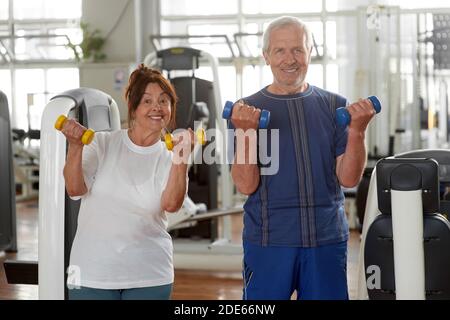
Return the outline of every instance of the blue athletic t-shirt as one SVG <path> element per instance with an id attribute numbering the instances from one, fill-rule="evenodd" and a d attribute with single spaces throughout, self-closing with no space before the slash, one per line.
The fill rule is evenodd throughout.
<path id="1" fill-rule="evenodd" d="M 344 209 L 344 196 L 336 175 L 336 158 L 345 152 L 348 133 L 346 129 L 335 125 L 335 110 L 340 107 L 344 107 L 348 104 L 345 98 L 314 86 L 309 85 L 305 92 L 292 95 L 274 95 L 265 88 L 253 95 L 243 99 L 246 103 L 271 112 L 271 119 L 267 133 L 268 137 L 267 147 L 263 147 L 272 160 L 269 164 L 259 164 L 262 170 L 274 164 L 271 143 L 278 143 L 279 153 L 278 171 L 274 174 L 261 175 L 258 188 L 247 200 L 244 206 L 244 225 L 243 240 L 264 246 L 285 246 L 314 247 L 348 240 L 348 225 Z M 270 139 L 277 137 L 271 129 L 279 129 L 279 143 Z M 258 138 L 261 142 L 261 131 Z"/>

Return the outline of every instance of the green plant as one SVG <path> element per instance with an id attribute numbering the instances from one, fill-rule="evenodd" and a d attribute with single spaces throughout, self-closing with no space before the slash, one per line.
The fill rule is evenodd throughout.
<path id="1" fill-rule="evenodd" d="M 106 54 L 101 51 L 105 43 L 106 39 L 101 36 L 100 30 L 96 29 L 91 31 L 88 23 L 80 23 L 80 27 L 83 33 L 83 41 L 79 44 L 74 44 L 70 42 L 66 45 L 73 50 L 75 57 L 78 62 L 83 61 L 89 61 L 98 62 L 102 61 L 106 59 Z"/>

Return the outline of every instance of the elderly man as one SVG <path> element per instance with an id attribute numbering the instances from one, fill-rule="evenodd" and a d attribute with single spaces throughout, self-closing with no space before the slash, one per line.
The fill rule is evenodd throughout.
<path id="1" fill-rule="evenodd" d="M 233 126 L 248 137 L 246 144 L 236 147 L 235 161 L 232 166 L 232 177 L 238 191 L 249 196 L 245 204 L 243 243 L 244 249 L 244 282 L 243 299 L 289 299 L 296 290 L 298 299 L 348 299 L 346 272 L 347 243 L 349 231 L 344 209 L 344 196 L 340 186 L 353 187 L 359 182 L 366 162 L 366 154 L 364 142 L 366 128 L 375 113 L 369 100 L 361 100 L 346 107 L 351 116 L 351 123 L 346 129 L 335 125 L 335 109 L 348 105 L 345 98 L 307 83 L 305 79 L 311 59 L 312 35 L 306 25 L 295 17 L 282 17 L 270 22 L 263 36 L 263 55 L 273 74 L 273 83 L 254 94 L 235 104 L 231 119 Z M 270 140 L 272 129 L 279 129 L 279 169 L 276 174 L 268 175 L 261 174 L 263 164 L 248 160 L 256 157 L 250 153 L 258 138 L 257 131 L 260 108 L 272 112 L 268 135 Z M 238 153 L 245 153 L 246 162 L 236 161 Z"/>

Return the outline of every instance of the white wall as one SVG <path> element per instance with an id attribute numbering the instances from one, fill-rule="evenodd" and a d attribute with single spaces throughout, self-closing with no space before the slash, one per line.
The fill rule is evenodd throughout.
<path id="1" fill-rule="evenodd" d="M 149 40 L 149 36 L 152 35 L 160 34 L 160 9 L 158 0 L 135 0 L 135 2 L 141 2 L 141 18 L 142 34 L 141 39 L 142 47 L 142 51 L 141 53 L 142 59 L 150 52 L 155 51 Z"/>
<path id="2" fill-rule="evenodd" d="M 154 34 L 159 32 L 159 2 L 154 0 L 127 0 L 83 0 L 82 5 L 82 22 L 88 23 L 92 29 L 99 29 L 104 37 L 110 33 L 104 48 L 108 62 L 141 62 L 136 60 L 136 57 L 145 56 L 150 50 L 151 46 L 149 40 L 149 35 Z M 119 19 L 123 11 L 123 16 Z"/>
<path id="3" fill-rule="evenodd" d="M 134 52 L 135 44 L 135 39 L 133 9 L 133 0 L 128 6 L 121 20 L 117 22 L 120 14 L 128 1 L 120 0 L 83 0 L 82 7 L 82 21 L 89 24 L 92 30 L 99 29 L 102 35 L 105 36 L 111 31 L 116 21 L 118 24 L 105 43 L 104 51 L 107 55 L 107 61 L 112 61 L 116 62 L 123 61 L 133 61 L 135 56 Z"/>

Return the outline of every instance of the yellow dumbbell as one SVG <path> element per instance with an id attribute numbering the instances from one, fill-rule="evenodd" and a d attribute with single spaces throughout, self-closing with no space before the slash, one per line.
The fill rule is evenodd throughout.
<path id="1" fill-rule="evenodd" d="M 86 129 L 88 130 L 85 130 L 81 138 L 81 142 L 85 145 L 87 145 L 91 143 L 94 137 L 95 133 L 95 131 L 91 129 Z M 55 124 L 55 129 L 61 131 L 65 122 L 67 119 L 68 118 L 64 115 L 60 115 L 56 121 Z"/>
<path id="2" fill-rule="evenodd" d="M 206 135 L 204 129 L 200 128 L 201 129 L 197 129 L 196 134 L 197 142 L 202 145 L 205 145 L 206 143 Z M 172 134 L 168 133 L 167 132 L 164 136 L 166 147 L 169 151 L 173 150 L 174 145 L 173 144 L 173 138 Z"/>

